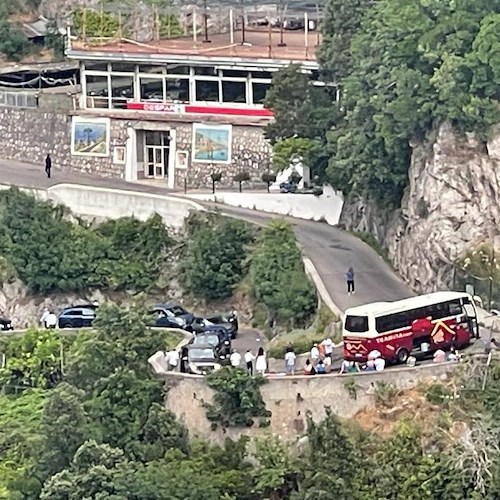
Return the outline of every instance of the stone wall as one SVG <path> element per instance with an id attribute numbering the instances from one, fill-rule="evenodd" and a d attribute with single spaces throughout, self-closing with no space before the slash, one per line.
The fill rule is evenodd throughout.
<path id="1" fill-rule="evenodd" d="M 76 156 L 71 154 L 71 128 L 72 118 L 68 112 L 47 112 L 36 109 L 22 109 L 0 108 L 0 153 L 3 158 L 33 163 L 43 166 L 46 153 L 51 153 L 54 168 L 71 169 L 78 171 L 113 177 L 124 177 L 124 165 L 115 165 L 112 161 L 112 150 L 109 157 Z M 110 130 L 110 139 L 120 141 L 126 130 L 126 122 L 121 120 L 112 120 Z"/>
<path id="2" fill-rule="evenodd" d="M 400 389 L 412 388 L 423 382 L 446 378 L 446 374 L 457 365 L 446 363 L 436 365 L 432 364 L 413 368 L 397 368 L 379 373 L 365 373 L 352 376 L 340 375 L 280 377 L 269 378 L 267 383 L 261 387 L 261 392 L 267 408 L 272 414 L 270 427 L 264 430 L 257 427 L 247 428 L 211 430 L 211 424 L 207 419 L 203 402 L 211 402 L 214 392 L 205 383 L 203 377 L 176 373 L 167 375 L 166 381 L 167 393 L 165 404 L 189 429 L 191 438 L 203 438 L 215 443 L 222 443 L 226 437 L 235 438 L 241 435 L 256 436 L 264 432 L 271 432 L 290 442 L 298 439 L 306 430 L 306 412 L 311 412 L 312 419 L 317 422 L 323 420 L 325 406 L 329 406 L 333 412 L 343 418 L 350 418 L 363 408 L 375 406 L 374 394 L 377 382 L 390 382 Z M 356 400 L 351 396 L 346 388 L 346 382 L 354 380 L 358 387 Z"/>

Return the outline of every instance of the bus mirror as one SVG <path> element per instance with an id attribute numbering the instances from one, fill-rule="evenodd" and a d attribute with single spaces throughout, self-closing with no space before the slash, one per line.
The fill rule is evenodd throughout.
<path id="1" fill-rule="evenodd" d="M 463 308 L 468 318 L 476 318 L 476 313 L 475 309 L 472 304 L 464 304 Z"/>
<path id="2" fill-rule="evenodd" d="M 477 307 L 483 308 L 483 301 L 481 297 L 476 295 L 472 297 Z"/>
<path id="3" fill-rule="evenodd" d="M 476 295 L 475 294 L 475 289 L 473 284 L 466 284 L 465 288 L 465 292 L 472 296 Z"/>

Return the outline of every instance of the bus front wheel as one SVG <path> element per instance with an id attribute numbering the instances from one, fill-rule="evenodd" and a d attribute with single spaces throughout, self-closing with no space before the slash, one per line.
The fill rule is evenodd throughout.
<path id="1" fill-rule="evenodd" d="M 398 363 L 406 363 L 406 360 L 407 362 L 409 356 L 409 352 L 407 349 L 403 348 L 401 348 L 397 353 L 396 358 Z"/>

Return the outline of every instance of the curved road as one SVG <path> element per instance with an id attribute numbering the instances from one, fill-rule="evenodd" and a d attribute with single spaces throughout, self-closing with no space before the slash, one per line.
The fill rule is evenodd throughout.
<path id="1" fill-rule="evenodd" d="M 294 226 L 299 240 L 307 257 L 312 261 L 332 300 L 341 310 L 368 302 L 394 300 L 408 297 L 414 294 L 409 288 L 392 270 L 379 255 L 363 242 L 346 231 L 322 223 L 284 217 L 272 214 L 222 205 L 218 205 L 216 209 L 223 214 L 263 225 L 269 220 L 275 218 L 283 218 L 289 220 Z M 46 178 L 43 165 L 36 165 L 14 161 L 0 160 L 0 184 L 6 184 L 43 189 L 63 182 L 149 193 L 177 195 L 180 194 L 156 185 L 128 182 L 118 179 L 113 179 L 55 170 L 50 180 Z M 345 284 L 345 272 L 350 266 L 354 267 L 356 274 L 356 294 L 347 296 Z M 204 204 L 213 209 L 215 204 Z"/>

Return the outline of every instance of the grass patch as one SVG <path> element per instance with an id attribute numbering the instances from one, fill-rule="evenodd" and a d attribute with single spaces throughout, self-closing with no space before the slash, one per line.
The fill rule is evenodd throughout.
<path id="1" fill-rule="evenodd" d="M 270 342 L 268 349 L 268 357 L 277 358 L 275 359 L 283 358 L 288 345 L 292 345 L 297 355 L 309 352 L 313 344 L 321 342 L 325 338 L 323 332 L 319 333 L 314 329 L 307 330 L 293 330 L 290 332 L 277 337 Z"/>

